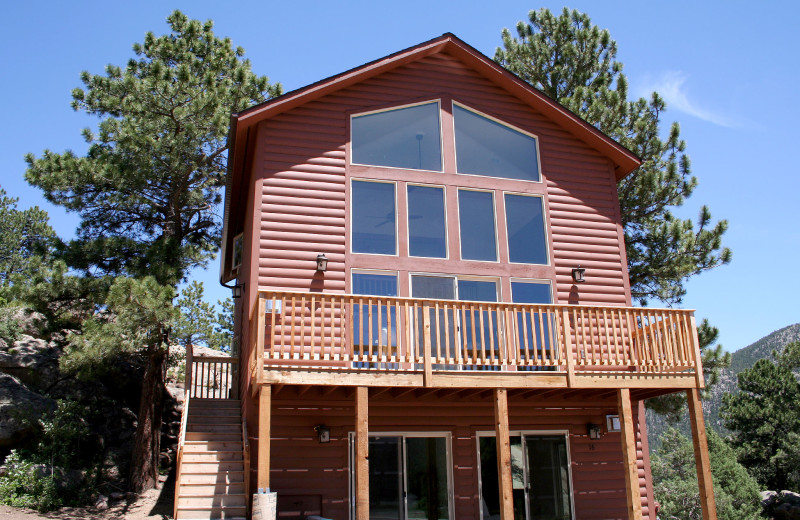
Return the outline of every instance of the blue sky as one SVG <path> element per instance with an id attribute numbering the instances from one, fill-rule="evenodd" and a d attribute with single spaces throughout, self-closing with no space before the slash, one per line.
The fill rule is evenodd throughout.
<path id="1" fill-rule="evenodd" d="M 725 218 L 731 224 L 724 243 L 734 251 L 733 263 L 692 279 L 682 307 L 697 309 L 698 318 L 707 318 L 721 329 L 721 342 L 729 352 L 747 345 L 775 329 L 800 321 L 800 281 L 794 262 L 800 261 L 800 177 L 797 162 L 799 105 L 794 98 L 800 81 L 800 33 L 796 28 L 800 5 L 793 2 L 694 2 L 629 2 L 577 1 L 567 6 L 588 13 L 595 24 L 608 29 L 619 45 L 618 59 L 625 64 L 631 94 L 644 95 L 655 89 L 669 102 L 664 122 L 679 121 L 700 185 L 679 215 L 695 216 L 702 204 L 709 204 L 714 218 Z M 46 2 L 34 1 L 9 3 L 4 10 L 6 23 L 0 37 L 0 62 L 3 72 L 0 101 L 4 130 L 0 145 L 0 186 L 20 200 L 20 207 L 39 205 L 50 212 L 52 224 L 61 236 L 71 236 L 77 224 L 76 217 L 46 203 L 38 190 L 25 184 L 23 155 L 28 152 L 86 150 L 79 130 L 96 125 L 96 119 L 72 111 L 70 91 L 80 85 L 79 72 L 101 73 L 106 63 L 124 65 L 132 55 L 131 46 L 149 30 L 159 34 L 166 31 L 165 17 L 177 7 L 193 18 L 214 20 L 216 33 L 245 48 L 254 70 L 291 90 L 450 31 L 490 57 L 500 42 L 500 30 L 527 18 L 528 10 L 546 7 L 559 12 L 565 3 L 505 1 L 441 1 L 239 2 L 233 7 L 218 1 Z M 216 284 L 217 262 L 192 276 L 204 281 L 211 301 L 228 294 Z"/>

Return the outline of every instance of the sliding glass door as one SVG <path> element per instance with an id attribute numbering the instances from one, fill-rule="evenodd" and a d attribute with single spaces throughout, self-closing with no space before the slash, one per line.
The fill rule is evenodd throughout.
<path id="1" fill-rule="evenodd" d="M 572 499 L 569 460 L 566 435 L 517 434 L 510 437 L 512 474 L 512 490 L 515 520 L 572 520 Z M 481 520 L 500 520 L 500 500 L 498 484 L 497 448 L 495 436 L 479 435 L 479 451 L 481 486 Z"/>
<path id="2" fill-rule="evenodd" d="M 434 436 L 420 436 L 416 434 L 388 434 L 369 437 L 369 480 L 370 520 L 451 520 L 448 439 L 445 434 Z M 354 489 L 354 465 L 351 463 L 351 489 Z M 351 437 L 351 460 L 354 460 L 354 437 Z M 351 517 L 355 518 L 355 503 L 351 502 Z"/>

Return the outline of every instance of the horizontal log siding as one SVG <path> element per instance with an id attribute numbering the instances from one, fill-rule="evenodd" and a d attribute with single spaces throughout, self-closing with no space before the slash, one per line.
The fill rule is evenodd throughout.
<path id="1" fill-rule="evenodd" d="M 425 58 L 329 95 L 262 122 L 259 128 L 257 175 L 262 178 L 259 283 L 265 289 L 345 291 L 345 149 L 347 141 L 347 113 L 449 94 L 456 100 L 529 131 L 539 137 L 542 170 L 545 176 L 552 259 L 556 282 L 556 303 L 623 305 L 628 303 L 624 254 L 621 245 L 615 181 L 608 160 L 536 111 L 449 55 L 440 54 Z M 314 272 L 314 258 L 323 251 L 330 260 L 328 271 L 324 276 Z M 571 269 L 578 265 L 586 268 L 586 283 L 579 286 L 572 284 Z M 531 276 L 529 267 L 511 265 L 512 276 Z"/>
<path id="2" fill-rule="evenodd" d="M 273 406 L 271 487 L 281 495 L 321 495 L 323 517 L 348 518 L 348 433 L 354 431 L 354 411 L 352 390 L 346 395 L 339 390 L 327 395 L 318 388 L 285 388 L 275 397 Z M 589 422 L 603 424 L 605 414 L 614 412 L 614 401 L 602 402 L 545 402 L 521 399 L 512 394 L 509 399 L 509 417 L 511 430 L 568 430 L 575 512 L 577 519 L 626 519 L 626 501 L 620 437 L 618 433 L 605 433 L 599 441 L 589 441 L 585 425 Z M 453 469 L 454 517 L 459 520 L 479 519 L 478 474 L 476 432 L 493 430 L 493 410 L 489 399 L 471 400 L 425 398 L 418 400 L 406 397 L 394 401 L 385 394 L 369 401 L 369 432 L 450 432 Z M 637 450 L 644 517 L 650 519 L 641 443 L 637 441 Z M 330 444 L 319 444 L 314 428 L 319 423 L 331 428 Z M 634 414 L 640 408 L 633 402 Z"/>

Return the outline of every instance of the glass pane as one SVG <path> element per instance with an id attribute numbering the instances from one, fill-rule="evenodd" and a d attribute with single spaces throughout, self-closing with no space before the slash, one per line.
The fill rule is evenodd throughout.
<path id="1" fill-rule="evenodd" d="M 445 520 L 449 518 L 446 438 L 419 438 L 407 437 L 406 442 L 406 456 L 407 472 L 406 479 L 408 488 L 407 501 L 408 519 L 423 520 Z"/>
<path id="2" fill-rule="evenodd" d="M 530 489 L 529 498 L 530 516 L 531 520 L 571 520 L 571 507 L 569 473 L 566 442 L 565 437 L 526 437 L 526 443 L 528 474 Z"/>
<path id="3" fill-rule="evenodd" d="M 536 181 L 540 180 L 537 153 L 536 139 L 459 106 L 453 105 L 454 112 L 457 167 L 459 173 L 473 174 L 504 178 Z"/>
<path id="4" fill-rule="evenodd" d="M 401 466 L 401 437 L 370 437 L 368 450 L 369 464 L 369 518 L 375 520 L 402 520 L 404 507 L 402 498 L 403 492 Z"/>
<path id="5" fill-rule="evenodd" d="M 488 358 L 495 358 L 497 354 L 496 350 L 500 347 L 498 330 L 500 317 L 496 311 L 464 310 L 465 331 L 463 331 L 466 347 L 471 351 L 474 346 Z M 497 283 L 493 281 L 465 280 L 458 279 L 458 286 L 459 300 L 497 302 Z"/>
<path id="6" fill-rule="evenodd" d="M 408 215 L 409 237 L 409 256 L 442 258 L 446 258 L 446 241 L 444 195 L 443 188 L 408 185 Z"/>
<path id="7" fill-rule="evenodd" d="M 438 102 L 386 111 L 352 118 L 352 163 L 359 164 L 415 169 L 441 171 L 441 147 Z"/>
<path id="8" fill-rule="evenodd" d="M 397 316 L 395 307 L 384 305 L 360 305 L 356 303 L 353 308 L 353 344 L 365 346 L 370 345 L 374 347 L 390 345 L 395 348 L 397 344 Z M 384 296 L 397 296 L 397 276 L 388 274 L 353 273 L 352 278 L 353 282 L 352 287 L 353 294 Z M 371 312 L 372 320 L 368 319 Z"/>
<path id="9" fill-rule="evenodd" d="M 498 470 L 497 453 L 497 445 L 495 437 L 479 437 L 479 453 L 481 465 L 480 471 L 481 475 L 481 506 L 484 520 L 500 520 L 500 504 Z M 510 436 L 512 473 L 514 514 L 514 520 L 525 520 L 525 508 L 524 470 L 520 436 Z"/>
<path id="10" fill-rule="evenodd" d="M 542 359 L 550 359 L 556 354 L 551 351 L 555 329 L 555 316 L 547 313 L 530 312 L 526 310 L 517 313 L 517 333 L 523 358 Z M 511 282 L 513 303 L 548 304 L 552 303 L 550 288 L 550 284 L 533 282 Z M 533 366 L 532 369 L 542 369 Z"/>
<path id="11" fill-rule="evenodd" d="M 451 300 L 455 299 L 455 287 L 454 278 L 442 276 L 429 276 L 415 275 L 411 277 L 411 289 L 412 297 L 418 298 L 446 299 Z"/>
<path id="12" fill-rule="evenodd" d="M 495 227 L 493 197 L 492 192 L 485 192 L 466 190 L 459 190 L 459 212 L 461 247 L 461 259 L 492 261 L 497 261 L 495 234 Z"/>
<path id="13" fill-rule="evenodd" d="M 511 262 L 538 264 L 547 264 L 547 247 L 544 230 L 542 198 L 539 197 L 505 194 L 506 221 L 509 249 L 509 258 Z"/>
<path id="14" fill-rule="evenodd" d="M 391 255 L 396 254 L 395 223 L 395 185 L 390 183 L 384 183 L 361 181 L 353 181 L 351 198 L 352 212 L 352 251 L 358 253 L 386 254 Z"/>

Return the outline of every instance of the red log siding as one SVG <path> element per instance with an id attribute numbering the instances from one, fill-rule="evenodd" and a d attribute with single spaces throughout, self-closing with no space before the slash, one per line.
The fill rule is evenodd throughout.
<path id="1" fill-rule="evenodd" d="M 555 299 L 560 303 L 623 305 L 628 303 L 624 252 L 620 242 L 618 205 L 615 180 L 608 160 L 527 105 L 449 55 L 430 56 L 260 122 L 255 170 L 256 178 L 262 179 L 260 228 L 257 237 L 260 247 L 258 282 L 264 288 L 342 292 L 348 287 L 346 267 L 373 267 L 374 259 L 364 260 L 364 255 L 349 255 L 345 249 L 346 151 L 349 113 L 373 108 L 447 96 L 537 135 L 545 184 L 533 190 L 546 193 L 552 265 L 547 272 L 555 274 Z M 511 264 L 502 266 L 469 262 L 470 268 L 460 266 L 460 261 L 449 260 L 434 272 L 459 272 L 471 268 L 473 274 L 531 277 L 543 268 Z M 447 174 L 427 174 L 427 183 L 473 185 L 475 179 L 464 176 L 443 180 Z M 587 269 L 587 282 L 577 287 L 571 283 L 571 269 L 579 264 Z M 322 251 L 331 260 L 325 276 L 314 272 L 314 258 Z M 398 259 L 403 289 L 410 258 Z M 503 297 L 508 298 L 508 280 L 504 278 Z M 516 183 L 524 189 L 530 183 Z M 358 177 L 367 177 L 361 168 Z M 400 244 L 402 257 L 406 245 Z"/>
<path id="2" fill-rule="evenodd" d="M 347 518 L 349 489 L 348 433 L 354 431 L 354 408 L 352 394 L 346 397 L 339 391 L 326 397 L 317 389 L 296 390 L 286 388 L 273 399 L 271 486 L 280 495 L 318 495 L 322 497 L 322 515 L 331 518 Z M 615 433 L 604 434 L 600 441 L 589 441 L 585 427 L 588 422 L 604 424 L 605 413 L 614 413 L 615 401 L 601 402 L 528 401 L 512 395 L 509 401 L 510 429 L 539 431 L 568 430 L 575 514 L 581 520 L 626 518 L 626 502 L 620 436 Z M 492 409 L 489 398 L 477 401 L 400 399 L 396 401 L 381 397 L 369 399 L 369 432 L 450 432 L 453 470 L 454 518 L 460 520 L 479 519 L 478 477 L 476 432 L 493 430 Z M 637 442 L 639 461 L 641 495 L 644 517 L 651 518 L 641 442 Z M 319 444 L 313 427 L 321 423 L 331 429 L 331 443 Z M 636 414 L 639 408 L 634 401 L 633 409 Z"/>

